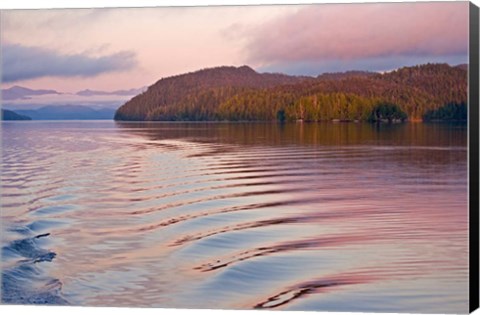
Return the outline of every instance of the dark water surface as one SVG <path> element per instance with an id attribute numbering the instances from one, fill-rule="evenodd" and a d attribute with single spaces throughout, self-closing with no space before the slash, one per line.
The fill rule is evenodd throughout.
<path id="1" fill-rule="evenodd" d="M 268 308 L 290 310 L 364 311 L 461 313 L 467 311 L 468 282 L 467 211 L 467 126 L 446 124 L 401 124 L 395 125 L 337 124 L 129 123 L 98 122 L 2 122 L 2 298 L 4 303 L 44 303 L 82 305 L 218 308 Z"/>

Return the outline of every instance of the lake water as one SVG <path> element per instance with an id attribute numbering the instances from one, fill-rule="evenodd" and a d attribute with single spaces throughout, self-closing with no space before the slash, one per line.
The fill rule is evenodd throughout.
<path id="1" fill-rule="evenodd" d="M 468 309 L 467 129 L 465 125 L 439 124 L 406 124 L 382 125 L 343 123 L 304 124 L 222 123 L 118 123 L 106 121 L 48 122 L 2 122 L 2 298 L 4 303 L 40 303 L 76 305 L 246 309 L 259 308 L 295 310 L 412 312 L 465 313 Z"/>

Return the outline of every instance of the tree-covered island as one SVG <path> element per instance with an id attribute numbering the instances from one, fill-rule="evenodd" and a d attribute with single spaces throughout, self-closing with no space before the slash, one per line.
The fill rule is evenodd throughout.
<path id="1" fill-rule="evenodd" d="M 465 65 L 451 67 L 447 64 L 427 64 L 401 68 L 391 72 L 381 73 L 354 71 L 342 73 L 326 73 L 317 77 L 291 76 L 282 74 L 258 73 L 248 66 L 236 67 L 217 67 L 161 79 L 151 86 L 143 93 L 136 96 L 119 108 L 115 115 L 115 120 L 132 121 L 302 121 L 312 122 L 337 120 L 342 121 L 383 121 L 392 122 L 403 121 L 454 120 L 463 121 L 467 119 L 467 70 Z"/>

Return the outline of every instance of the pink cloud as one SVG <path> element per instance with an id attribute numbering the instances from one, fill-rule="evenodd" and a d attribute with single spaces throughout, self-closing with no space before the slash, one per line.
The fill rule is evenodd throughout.
<path id="1" fill-rule="evenodd" d="M 449 56 L 468 53 L 468 2 L 453 2 L 447 3 L 433 2 L 427 3 L 356 4 L 312 5 L 301 9 L 295 13 L 272 20 L 257 28 L 251 36 L 247 51 L 250 62 L 265 64 L 283 62 L 333 60 L 346 60 L 392 56 Z"/>

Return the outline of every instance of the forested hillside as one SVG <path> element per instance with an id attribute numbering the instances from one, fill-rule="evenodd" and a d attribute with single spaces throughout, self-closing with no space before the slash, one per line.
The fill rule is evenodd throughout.
<path id="1" fill-rule="evenodd" d="M 291 76 L 280 74 L 261 74 L 246 66 L 213 68 L 162 79 L 150 86 L 146 92 L 136 96 L 118 109 L 115 116 L 115 120 L 132 120 L 136 121 L 149 120 L 185 121 L 192 120 L 273 120 L 290 121 L 297 120 L 312 121 L 335 120 L 373 120 L 466 119 L 467 85 L 467 71 L 463 66 L 452 67 L 446 64 L 428 64 L 402 68 L 392 72 L 382 74 L 354 71 L 343 73 L 331 73 L 320 75 L 316 78 Z"/>

